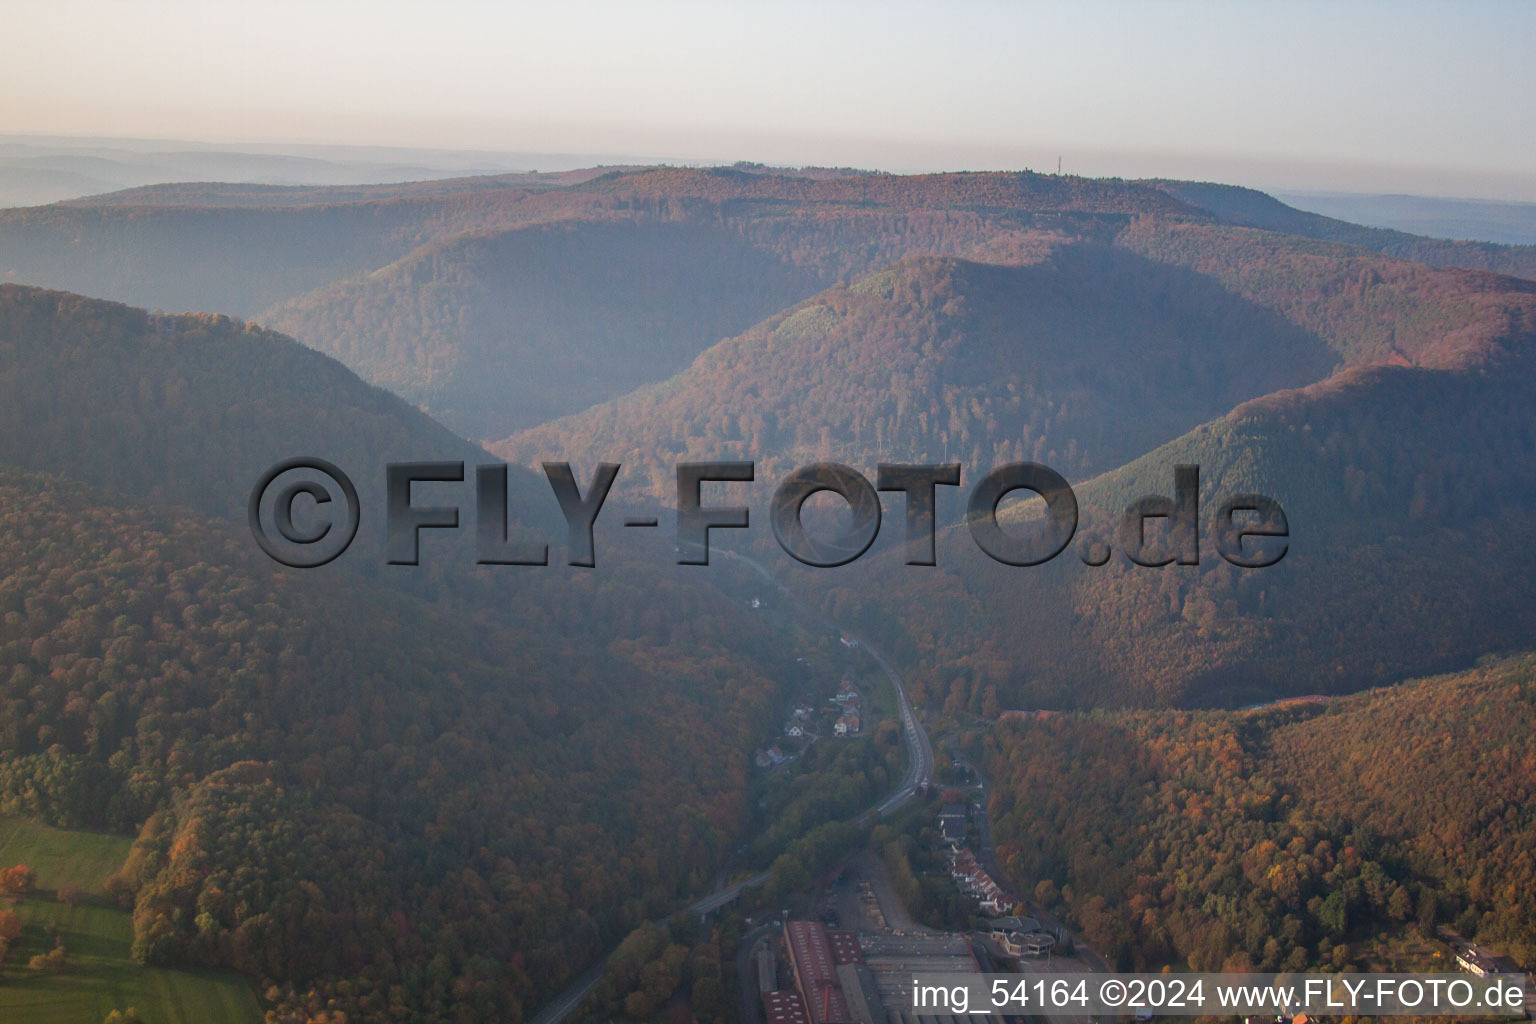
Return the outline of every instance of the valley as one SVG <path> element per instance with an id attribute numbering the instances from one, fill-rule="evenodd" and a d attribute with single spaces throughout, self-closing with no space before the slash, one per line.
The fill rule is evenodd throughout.
<path id="1" fill-rule="evenodd" d="M 1527 963 L 1528 646 L 1536 615 L 1527 532 L 1536 463 L 1536 292 L 1524 247 L 1455 244 L 1346 225 L 1224 186 L 1018 173 L 894 175 L 811 169 L 624 167 L 383 186 L 167 185 L 0 215 L 0 813 L 22 822 L 0 844 L 50 882 L 111 890 L 128 905 L 31 906 L 22 941 L 30 959 L 51 921 L 81 953 L 80 970 L 0 986 L 45 997 L 96 1014 L 182 1002 L 184 1019 L 377 1020 L 731 1020 L 737 943 L 791 910 L 812 915 L 849 864 L 923 930 L 995 944 L 992 918 L 1036 917 L 1116 968 L 1339 967 L 1434 950 L 1442 927 Z M 1073 545 L 1048 566 L 1003 567 L 976 549 L 959 498 L 940 494 L 936 567 L 904 564 L 900 495 L 884 508 L 887 538 L 849 566 L 810 570 L 782 554 L 767 529 L 768 495 L 786 472 L 815 461 L 843 462 L 873 480 L 879 463 L 958 463 L 964 492 L 1001 463 L 1041 461 L 1069 477 L 1083 514 Z M 539 463 L 568 460 L 583 487 L 600 461 L 624 465 L 603 513 L 596 568 L 475 566 L 472 529 L 430 532 L 419 566 L 388 565 L 384 552 L 385 464 L 507 461 L 509 539 L 562 539 L 566 527 Z M 1273 495 L 1290 520 L 1286 559 L 1260 571 L 1217 558 L 1208 520 L 1200 565 L 1084 564 L 1136 498 L 1172 493 L 1174 465 L 1199 464 L 1204 510 L 1237 493 Z M 365 513 L 349 556 L 309 573 L 268 561 L 246 532 L 249 489 L 269 465 L 303 454 L 355 472 Z M 711 566 L 680 565 L 670 533 L 678 461 L 753 459 L 752 529 L 713 537 Z M 985 777 L 968 849 L 1019 892 L 986 913 L 958 888 L 937 815 L 960 763 Z M 1395 749 L 1418 802 L 1409 807 L 1371 758 Z M 1032 530 L 1032 505 L 1003 506 L 1004 531 Z M 632 513 L 660 530 L 602 535 Z M 1489 798 L 1472 816 L 1455 796 L 1470 785 Z M 45 829 L 70 829 L 74 853 L 47 846 Z"/>

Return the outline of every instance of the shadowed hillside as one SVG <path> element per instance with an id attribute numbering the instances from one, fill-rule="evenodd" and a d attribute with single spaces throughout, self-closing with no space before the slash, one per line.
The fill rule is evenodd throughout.
<path id="1" fill-rule="evenodd" d="M 811 172 L 760 172 L 742 169 L 619 168 L 554 175 L 508 175 L 384 186 L 292 189 L 200 184 L 158 186 L 53 206 L 0 210 L 0 281 L 64 289 L 173 312 L 199 310 L 249 316 L 309 291 L 386 266 L 422 245 L 460 235 L 557 220 L 674 216 L 686 210 L 741 221 L 796 211 L 836 217 L 875 210 L 899 213 L 926 211 L 1014 218 L 1064 213 L 1086 219 L 1188 209 L 1165 193 L 1120 182 L 995 173 L 907 177 Z M 856 251 L 840 251 L 841 258 L 858 260 Z"/>
<path id="2" fill-rule="evenodd" d="M 450 426 L 474 438 L 494 438 L 623 392 L 685 362 L 716 338 L 733 333 L 818 286 L 814 268 L 801 268 L 731 231 L 700 223 L 576 223 L 527 227 L 491 236 L 474 236 L 418 251 L 401 261 L 268 312 L 261 320 L 341 359 L 363 377 L 411 400 Z"/>
<path id="3" fill-rule="evenodd" d="M 1526 537 L 1536 486 L 1536 430 L 1528 411 L 1536 395 L 1528 349 L 1493 370 L 1442 371 L 1389 367 L 1361 368 L 1305 389 L 1255 400 L 1122 468 L 1078 487 L 1082 527 L 1071 548 L 1045 567 L 1011 568 L 985 557 L 962 526 L 940 538 L 937 570 L 920 570 L 898 564 L 893 556 L 807 580 L 921 670 L 924 700 L 961 709 L 1209 703 L 1230 706 L 1294 693 L 1341 692 L 1464 664 L 1482 652 L 1519 647 L 1536 627 L 1535 563 Z M 1238 569 L 1219 558 L 1207 519 L 1200 566 L 1141 567 L 1118 554 L 1100 569 L 1079 561 L 1089 544 L 1121 545 L 1115 530 L 1121 511 L 1143 494 L 1172 494 L 1175 464 L 1199 465 L 1204 516 L 1235 494 L 1260 492 L 1281 502 L 1289 524 L 1288 552 L 1278 566 Z M 1029 507 L 1004 517 L 1012 529 L 1028 529 Z M 1164 554 L 1162 528 L 1153 524 L 1148 555 Z"/>
<path id="4" fill-rule="evenodd" d="M 269 467 L 292 456 L 320 456 L 354 477 L 366 510 L 358 541 L 376 552 L 381 535 L 385 466 L 392 461 L 448 460 L 486 463 L 486 454 L 385 391 L 362 383 L 340 364 L 281 335 L 222 316 L 155 316 L 127 306 L 60 293 L 0 284 L 0 461 L 73 479 L 157 503 L 185 506 L 204 515 L 243 522 L 251 488 Z M 517 480 L 535 480 L 511 488 L 514 519 L 545 525 L 561 522 L 544 482 L 518 473 Z"/>
<path id="5" fill-rule="evenodd" d="M 911 179 L 867 175 L 819 179 L 729 171 L 661 170 L 608 174 L 560 194 L 559 201 L 600 204 L 580 219 L 464 236 L 423 248 L 394 264 L 267 311 L 262 320 L 340 358 L 366 379 L 397 391 L 471 437 L 491 440 L 612 398 L 680 370 L 707 347 L 839 280 L 857 277 L 916 253 L 1011 257 L 1030 227 L 1107 238 L 1125 224 L 1127 210 L 1174 210 L 1160 193 L 1107 183 L 1010 175 L 950 175 Z"/>
<path id="6" fill-rule="evenodd" d="M 497 577 L 448 564 L 380 573 L 378 546 L 361 539 L 349 556 L 316 573 L 282 569 L 259 552 L 243 522 L 249 469 L 278 454 L 319 453 L 355 470 L 367 519 L 381 520 L 382 461 L 392 458 L 485 458 L 466 442 L 292 340 L 218 317 L 168 317 L 60 293 L 0 287 L 0 409 L 5 409 L 0 497 L 0 807 L 52 823 L 140 833 L 115 892 L 134 907 L 134 956 L 150 964 L 225 965 L 281 984 L 268 996 L 285 1015 L 317 1001 L 354 1015 L 438 1018 L 466 1005 L 484 1019 L 518 1020 L 636 924 L 704 891 L 747 820 L 748 753 L 771 727 L 794 649 L 770 621 L 645 545 L 609 548 L 599 570 L 511 569 Z M 514 504 L 512 529 L 547 522 Z"/>
<path id="7" fill-rule="evenodd" d="M 903 175 L 743 166 L 727 168 L 600 168 L 554 175 L 506 175 L 382 186 L 291 188 L 195 184 L 157 186 L 48 207 L 0 211 L 0 280 L 65 289 L 169 311 L 202 310 L 259 318 L 330 354 L 477 440 L 493 440 L 664 380 L 712 344 L 834 285 L 868 275 L 911 255 L 944 255 L 1017 263 L 1019 240 L 1034 232 L 1105 244 L 1117 237 L 1155 259 L 1213 272 L 1258 268 L 1257 253 L 1238 253 L 1212 220 L 1364 246 L 1407 260 L 1530 275 L 1526 249 L 1416 239 L 1302 214 L 1260 193 L 1177 182 L 1142 183 L 1022 172 Z M 1363 334 L 1349 344 L 1410 351 L 1411 340 Z M 1147 250 L 1149 222 L 1165 248 L 1177 229 L 1190 253 Z M 1311 282 L 1270 281 L 1279 301 L 1305 296 Z M 1307 330 L 1328 333 L 1293 309 L 1279 309 Z M 1269 304 L 1243 285 L 1238 294 Z"/>
<path id="8" fill-rule="evenodd" d="M 989 265 L 953 259 L 917 258 L 829 290 L 704 353 L 684 373 L 625 398 L 517 436 L 493 448 L 511 460 L 534 464 L 553 455 L 618 461 L 634 468 L 626 479 L 664 501 L 675 496 L 672 462 L 685 457 L 757 459 L 760 478 L 771 481 L 801 463 L 827 459 L 866 466 L 876 462 L 960 462 L 970 474 L 1010 460 L 1042 460 L 1078 478 L 1113 467 L 1250 397 L 1324 378 L 1338 361 L 1323 342 L 1267 310 L 1235 297 L 1208 278 L 1103 246 L 1066 244 L 1042 237 L 1033 262 L 1023 266 Z"/>

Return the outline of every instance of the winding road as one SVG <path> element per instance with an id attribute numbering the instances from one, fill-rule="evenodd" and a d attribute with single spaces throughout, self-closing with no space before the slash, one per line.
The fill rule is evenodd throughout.
<path id="1" fill-rule="evenodd" d="M 872 816 L 887 816 L 903 806 L 932 780 L 933 755 L 930 741 L 908 700 L 901 676 L 881 654 L 861 639 L 833 623 L 828 625 L 857 642 L 859 649 L 871 657 L 887 676 L 896 698 L 903 739 L 908 755 L 908 765 L 897 789 L 884 800 L 861 816 L 860 821 L 867 821 Z M 569 987 L 550 1001 L 532 1020 L 532 1024 L 558 1024 L 573 1012 L 600 981 L 607 962 L 606 958 L 588 969 Z M 746 890 L 764 885 L 772 878 L 772 870 L 766 870 L 748 878 L 723 887 L 687 906 L 682 912 L 704 914 L 718 909 L 734 901 Z M 772 585 L 795 606 L 810 615 L 815 615 L 755 559 L 738 553 L 728 556 L 747 566 Z"/>
<path id="2" fill-rule="evenodd" d="M 908 752 L 908 767 L 897 790 L 871 812 L 885 817 L 899 808 L 932 779 L 933 757 L 931 744 L 907 697 L 901 676 L 883 656 L 860 637 L 830 622 L 831 627 L 858 644 L 858 648 L 871 657 L 887 676 L 896 698 L 904 741 Z M 728 557 L 747 566 L 772 585 L 789 601 L 810 615 L 815 614 L 753 558 L 734 552 Z"/>

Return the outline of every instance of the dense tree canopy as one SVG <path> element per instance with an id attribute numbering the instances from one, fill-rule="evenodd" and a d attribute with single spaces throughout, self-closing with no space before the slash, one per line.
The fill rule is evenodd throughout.
<path id="1" fill-rule="evenodd" d="M 1536 778 L 1536 660 L 1526 656 L 1469 671 L 1336 700 L 1249 712 L 1078 713 L 999 727 L 985 740 L 995 781 L 992 799 L 994 833 L 1011 880 L 1049 904 L 1065 906 L 1096 948 L 1121 966 L 1278 970 L 1375 962 L 1377 939 L 1413 925 L 1432 935 L 1440 924 L 1529 961 L 1536 953 L 1536 817 L 1531 800 Z"/>

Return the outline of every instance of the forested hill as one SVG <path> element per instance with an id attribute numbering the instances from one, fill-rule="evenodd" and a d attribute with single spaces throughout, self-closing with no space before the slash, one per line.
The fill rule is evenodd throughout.
<path id="1" fill-rule="evenodd" d="M 1424 267 L 1350 246 L 1176 217 L 1134 218 L 1108 246 L 1037 234 L 1004 265 L 918 257 L 814 297 L 709 350 L 675 378 L 510 439 L 494 449 L 525 464 L 546 458 L 609 459 L 644 468 L 628 479 L 665 503 L 676 493 L 671 464 L 681 458 L 751 458 L 759 463 L 758 505 L 789 468 L 827 458 L 872 472 L 877 461 L 960 461 L 966 481 L 1010 459 L 1042 460 L 1080 485 L 1085 537 L 1107 541 L 1122 508 L 1146 493 L 1170 494 L 1175 463 L 1201 465 L 1207 517 L 1228 497 L 1251 491 L 1276 497 L 1290 513 L 1291 553 L 1275 568 L 1239 571 L 1218 558 L 1209 531 L 1200 567 L 1082 566 L 1074 550 L 1049 567 L 1022 570 L 991 562 L 959 526 L 941 541 L 938 570 L 914 569 L 879 551 L 843 570 L 809 573 L 804 582 L 911 668 L 919 700 L 954 709 L 1132 704 L 1239 703 L 1302 691 L 1342 692 L 1464 664 L 1481 653 L 1522 644 L 1536 623 L 1529 547 L 1508 543 L 1525 528 L 1536 489 L 1536 437 L 1529 411 L 1536 399 L 1536 285 L 1506 276 Z M 1089 483 L 1083 478 L 1129 456 L 1131 460 Z"/>
<path id="2" fill-rule="evenodd" d="M 917 253 L 1011 258 L 1032 226 L 1108 239 L 1137 211 L 1176 213 L 1180 208 L 1159 192 L 1112 183 L 1052 179 L 1037 175 L 940 175 L 914 179 L 872 175 L 819 179 L 742 172 L 659 170 L 610 174 L 531 203 L 594 204 L 579 218 L 480 231 L 421 247 L 395 263 L 264 311 L 261 320 L 343 360 L 362 376 L 404 395 L 467 436 L 490 441 L 625 393 L 681 370 L 704 349 L 840 280 L 861 276 Z"/>
<path id="3" fill-rule="evenodd" d="M 1391 951 L 1444 926 L 1528 964 L 1536 954 L 1536 792 L 1536 662 L 1529 655 L 1322 704 L 1302 703 L 1263 711 L 1070 715 L 1001 724 L 985 740 L 992 779 L 993 832 L 1010 878 L 1077 921 L 1089 941 L 1124 970 L 1182 963 L 1196 970 L 1427 969 L 1431 963 L 1393 960 Z"/>
<path id="4" fill-rule="evenodd" d="M 67 207 L 204 207 L 209 208 L 314 206 L 451 196 L 508 190 L 549 190 L 579 183 L 626 168 L 598 167 L 559 172 L 533 172 L 432 179 L 414 182 L 348 185 L 270 185 L 222 182 L 182 182 L 148 185 L 64 201 L 56 205 Z"/>
<path id="5" fill-rule="evenodd" d="M 1027 569 L 1001 565 L 981 554 L 964 525 L 940 538 L 937 569 L 913 569 L 886 555 L 807 579 L 914 668 L 916 698 L 955 710 L 1208 703 L 1229 706 L 1298 693 L 1343 692 L 1465 664 L 1485 651 L 1520 648 L 1536 628 L 1536 562 L 1524 537 L 1536 491 L 1536 428 L 1529 414 L 1536 388 L 1528 351 L 1491 369 L 1445 370 L 1384 366 L 1358 368 L 1311 387 L 1249 403 L 1112 473 L 1077 487 L 1082 527 L 1072 547 L 1049 565 Z M 1204 537 L 1200 566 L 1137 567 L 1118 553 L 1104 567 L 1090 568 L 1079 559 L 1091 542 L 1123 550 L 1115 530 L 1121 511 L 1142 494 L 1172 494 L 1174 465 L 1200 466 Z M 1238 570 L 1217 555 L 1210 519 L 1225 498 L 1254 492 L 1274 497 L 1285 509 L 1290 535 L 1284 560 L 1270 568 Z M 1155 527 L 1149 557 L 1165 553 Z M 1004 511 L 1011 530 L 1027 528 Z"/>
<path id="6" fill-rule="evenodd" d="M 795 648 L 769 619 L 715 589 L 720 576 L 685 572 L 639 542 L 606 550 L 597 570 L 514 568 L 497 575 L 430 565 L 383 574 L 376 542 L 314 573 L 281 568 L 260 553 L 244 523 L 246 495 L 269 457 L 316 453 L 355 471 L 366 523 L 382 524 L 382 469 L 387 458 L 485 460 L 484 454 L 326 358 L 282 337 L 218 317 L 156 317 L 117 304 L 11 286 L 0 290 L 0 632 L 0 809 L 66 825 L 142 830 L 118 890 L 134 905 L 135 952 L 152 963 L 228 964 L 252 975 L 286 1020 L 327 1004 L 358 1019 L 447 1019 L 450 1005 L 481 1019 L 519 1020 L 636 925 L 705 890 L 748 819 L 748 752 L 773 732 Z M 514 506 L 514 529 L 537 519 Z M 557 515 L 543 480 L 533 489 Z"/>
<path id="7" fill-rule="evenodd" d="M 789 257 L 707 217 L 670 220 L 557 222 L 464 237 L 427 247 L 372 273 L 325 288 L 262 314 L 262 322 L 299 337 L 348 364 L 363 377 L 410 399 L 467 436 L 490 440 L 620 394 L 686 364 L 700 349 L 819 288 L 827 269 L 798 265 Z"/>
<path id="8" fill-rule="evenodd" d="M 1395 258 L 1422 263 L 1431 266 L 1482 270 L 1536 280 L 1536 246 L 1438 239 L 1385 228 L 1368 227 L 1294 208 L 1261 191 L 1223 184 L 1161 180 L 1144 183 L 1163 190 L 1181 201 L 1206 211 L 1227 224 L 1258 228 L 1371 249 Z"/>
<path id="9" fill-rule="evenodd" d="M 661 501 L 673 495 L 669 461 L 675 456 L 759 459 L 767 479 L 805 461 L 833 459 L 863 466 L 882 461 L 959 461 L 972 473 L 1018 458 L 1045 462 L 1074 479 L 1109 470 L 1250 399 L 1320 381 L 1337 368 L 1379 364 L 1456 367 L 1495 364 L 1528 344 L 1536 319 L 1536 284 L 1491 274 L 1431 268 L 1352 247 L 1178 217 L 1144 216 L 1127 223 L 1110 244 L 1072 241 L 1044 230 L 1021 235 L 1000 263 L 914 257 L 780 311 L 741 336 L 714 345 L 681 374 L 622 398 L 513 436 L 492 448 L 512 460 L 531 464 L 551 456 L 614 459 L 644 467 L 639 484 Z"/>
<path id="10" fill-rule="evenodd" d="M 1117 244 L 1156 261 L 1180 266 L 1211 277 L 1236 294 L 1268 308 L 1323 338 L 1348 366 L 1387 363 L 1433 366 L 1470 365 L 1496 355 L 1529 331 L 1536 302 L 1536 282 L 1483 272 L 1429 267 L 1419 263 L 1385 257 L 1359 247 L 1309 240 L 1276 232 L 1166 218 L 1141 218 L 1118 236 Z"/>
<path id="11" fill-rule="evenodd" d="M 520 179 L 482 188 L 407 187 L 388 199 L 294 193 L 289 205 L 235 191 L 226 206 L 209 205 L 230 190 L 191 186 L 187 205 L 172 205 L 174 188 L 145 195 L 146 205 L 59 206 L 0 212 L 0 279 L 62 288 L 168 310 L 203 309 L 261 318 L 431 411 L 454 429 L 478 439 L 492 439 L 618 395 L 677 371 L 707 346 L 843 278 L 864 274 L 914 253 L 1006 252 L 1024 229 L 1042 227 L 1107 238 L 1135 213 L 1187 210 L 1163 192 L 1119 183 L 1013 173 L 921 176 L 777 174 L 742 169 L 611 171 L 555 189 Z"/>
<path id="12" fill-rule="evenodd" d="M 1113 468 L 1252 397 L 1324 378 L 1340 361 L 1323 340 L 1200 274 L 1157 263 L 1115 247 L 1041 236 L 1033 263 L 997 266 L 952 258 L 916 257 L 815 296 L 706 351 L 685 372 L 619 400 L 517 435 L 492 450 L 528 465 L 549 457 L 605 458 L 637 468 L 627 479 L 665 502 L 674 497 L 673 458 L 755 458 L 761 479 L 771 482 L 802 463 L 827 459 L 865 466 L 880 462 L 961 462 L 969 475 L 1011 460 L 1042 460 L 1077 479 Z"/>
<path id="13" fill-rule="evenodd" d="M 183 506 L 205 515 L 243 523 L 252 489 L 267 470 L 285 458 L 315 456 L 337 465 L 358 487 L 362 515 L 350 570 L 373 574 L 383 568 L 385 466 L 402 461 L 463 461 L 471 488 L 475 465 L 495 460 L 386 391 L 366 384 L 337 362 L 281 335 L 227 317 L 204 315 L 163 316 L 71 294 L 0 285 L 0 462 L 68 477 L 155 504 Z M 563 518 L 542 474 L 515 467 L 509 474 L 509 515 L 513 536 L 563 537 Z M 472 535 L 468 527 L 452 536 L 429 536 L 425 544 L 459 567 L 470 566 Z M 402 585 L 420 586 L 423 577 L 396 573 Z"/>
<path id="14" fill-rule="evenodd" d="M 494 440 L 667 378 L 713 344 L 818 293 L 916 255 L 950 255 L 1001 263 L 1028 260 L 1031 231 L 1107 244 L 1139 220 L 1209 227 L 1219 223 L 1268 224 L 1188 183 L 1144 183 L 1018 172 L 899 175 L 811 169 L 646 167 L 330 189 L 282 189 L 206 184 L 157 186 L 71 204 L 0 212 L 0 280 L 67 289 L 169 311 L 204 310 L 258 318 L 329 354 L 475 440 Z M 1312 222 L 1281 217 L 1272 226 L 1437 263 L 1518 270 L 1523 250 L 1463 247 L 1421 239 L 1428 248 L 1376 245 L 1371 235 L 1315 231 Z"/>
<path id="15" fill-rule="evenodd" d="M 552 221 L 654 218 L 666 220 L 685 212 L 738 222 L 795 215 L 832 219 L 872 212 L 999 218 L 1048 217 L 1087 222 L 1101 216 L 1122 219 L 1137 212 L 1190 210 L 1165 192 L 1118 182 L 1018 174 L 898 176 L 778 173 L 736 169 L 639 168 L 545 176 L 510 176 L 341 190 L 319 189 L 272 190 L 241 186 L 197 185 L 158 186 L 72 204 L 0 210 L 0 281 L 58 288 L 173 312 L 199 310 L 250 316 L 310 291 L 385 267 L 423 245 L 464 235 Z M 871 266 L 860 262 L 865 239 L 857 233 L 839 243 L 835 224 L 827 224 L 826 239 L 800 255 L 814 260 Z"/>
<path id="16" fill-rule="evenodd" d="M 774 708 L 791 655 L 743 606 L 648 570 L 541 588 L 526 604 L 472 617 L 448 614 L 392 590 L 348 577 L 280 571 L 258 553 L 243 528 L 131 506 L 51 477 L 0 468 L 0 687 L 7 710 L 0 733 L 0 807 L 59 825 L 141 831 L 117 891 L 133 904 L 135 956 L 152 963 L 227 965 L 248 973 L 285 1019 L 320 1004 L 362 1019 L 521 1019 L 636 924 L 705 889 L 745 819 L 747 756 Z M 659 601 L 677 618 L 646 613 Z"/>
<path id="17" fill-rule="evenodd" d="M 342 365 L 281 335 L 227 317 L 211 315 L 157 316 L 124 305 L 58 292 L 0 284 L 0 459 L 19 466 L 64 474 L 89 483 L 233 519 L 242 515 L 249 490 L 264 469 L 285 457 L 312 453 L 355 468 L 372 485 L 388 460 L 483 458 L 483 453 L 386 391 L 364 384 Z"/>

